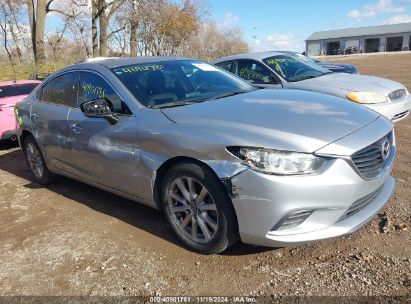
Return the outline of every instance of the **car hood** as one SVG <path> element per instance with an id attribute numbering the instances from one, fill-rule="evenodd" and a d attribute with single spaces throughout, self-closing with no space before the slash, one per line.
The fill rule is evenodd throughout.
<path id="1" fill-rule="evenodd" d="M 200 137 L 204 135 L 204 139 L 228 145 L 241 145 L 262 147 L 283 150 L 303 152 L 312 152 L 354 131 L 363 127 L 379 117 L 377 113 L 362 106 L 342 99 L 322 94 L 297 90 L 276 90 L 264 89 L 224 98 L 186 106 L 162 109 L 163 113 L 180 128 L 184 125 L 180 132 L 184 132 L 188 136 Z"/>
<path id="2" fill-rule="evenodd" d="M 343 90 L 347 92 L 354 91 L 374 92 L 386 96 L 393 91 L 400 89 L 406 89 L 403 85 L 397 82 L 390 80 L 378 77 L 353 74 L 337 73 L 333 73 L 322 76 L 293 83 L 289 83 L 291 87 L 313 89 L 316 91 L 320 92 L 324 89 L 332 87 Z"/>

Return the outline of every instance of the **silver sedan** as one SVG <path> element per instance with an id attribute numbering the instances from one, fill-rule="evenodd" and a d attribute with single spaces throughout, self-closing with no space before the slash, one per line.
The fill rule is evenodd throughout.
<path id="1" fill-rule="evenodd" d="M 162 57 L 143 57 L 126 59 L 104 60 L 72 65 L 51 75 L 29 96 L 17 105 L 18 138 L 34 178 L 40 184 L 50 184 L 58 174 L 75 179 L 163 211 L 178 239 L 187 247 L 201 253 L 221 252 L 240 239 L 246 243 L 269 246 L 287 246 L 335 237 L 355 232 L 372 219 L 389 200 L 395 188 L 395 180 L 390 175 L 395 153 L 395 143 L 392 123 L 375 112 L 351 102 L 326 95 L 298 90 L 259 90 L 234 75 L 198 60 Z"/>
<path id="2" fill-rule="evenodd" d="M 411 96 L 404 85 L 394 81 L 377 77 L 363 75 L 342 73 L 334 73 L 321 66 L 309 58 L 288 52 L 260 52 L 225 57 L 212 62 L 216 65 L 227 70 L 260 87 L 271 88 L 299 89 L 317 92 L 343 98 L 366 106 L 382 114 L 393 121 L 398 121 L 409 115 L 411 104 Z"/>

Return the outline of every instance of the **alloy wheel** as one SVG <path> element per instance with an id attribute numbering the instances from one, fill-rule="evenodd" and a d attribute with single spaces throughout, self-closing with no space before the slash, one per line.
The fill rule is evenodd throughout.
<path id="1" fill-rule="evenodd" d="M 44 172 L 43 161 L 40 152 L 37 148 L 33 143 L 29 142 L 26 147 L 26 154 L 28 163 L 31 170 L 35 176 L 36 178 L 41 179 L 43 176 Z"/>
<path id="2" fill-rule="evenodd" d="M 186 237 L 195 242 L 205 243 L 213 239 L 218 229 L 218 218 L 217 207 L 207 188 L 198 181 L 193 178 L 184 176 L 176 179 L 171 183 L 168 194 L 168 207 L 174 223 L 177 227 Z"/>

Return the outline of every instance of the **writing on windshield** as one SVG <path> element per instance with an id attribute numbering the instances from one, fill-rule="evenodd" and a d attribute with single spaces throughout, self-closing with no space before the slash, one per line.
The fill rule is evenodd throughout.
<path id="1" fill-rule="evenodd" d="M 320 66 L 314 62 L 309 61 L 292 55 L 278 55 L 263 59 L 263 62 L 269 66 L 278 74 L 287 81 L 292 82 L 300 81 L 305 79 L 318 77 L 329 73 L 330 71 Z"/>

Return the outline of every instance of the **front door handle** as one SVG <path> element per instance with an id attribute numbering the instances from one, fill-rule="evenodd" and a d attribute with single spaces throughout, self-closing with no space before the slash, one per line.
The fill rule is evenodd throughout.
<path id="1" fill-rule="evenodd" d="M 79 124 L 80 123 L 74 123 L 70 124 L 70 127 L 73 133 L 76 134 L 80 134 L 82 130 L 82 129 Z"/>
<path id="2" fill-rule="evenodd" d="M 31 119 L 35 122 L 37 122 L 39 119 L 39 113 L 37 112 L 33 112 L 31 115 Z"/>

